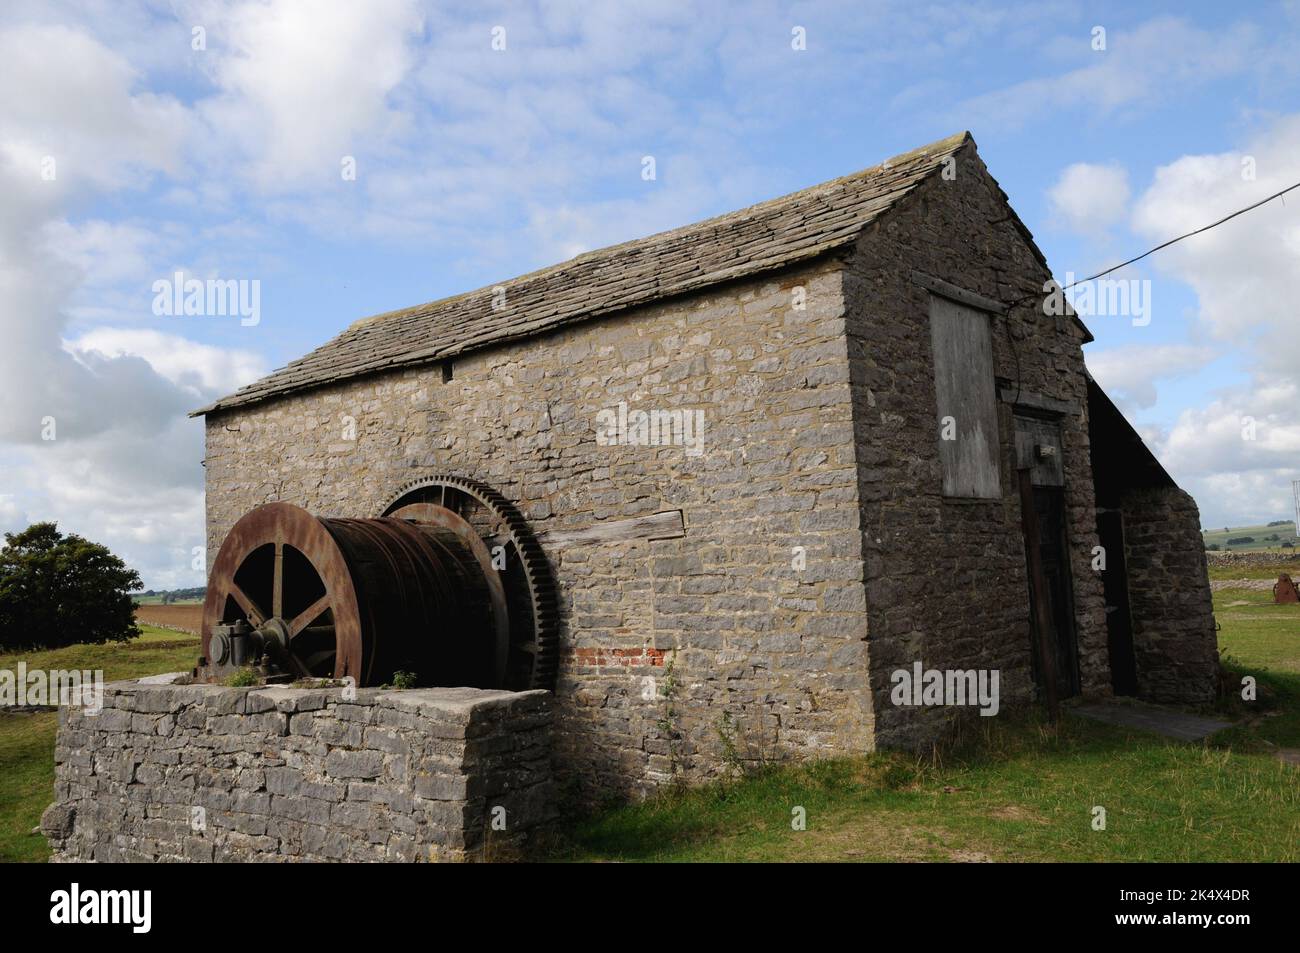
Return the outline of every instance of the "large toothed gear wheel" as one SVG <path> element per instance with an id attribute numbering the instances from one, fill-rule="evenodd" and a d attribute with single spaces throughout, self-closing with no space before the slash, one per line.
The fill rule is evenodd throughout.
<path id="1" fill-rule="evenodd" d="M 509 689 L 553 689 L 558 665 L 558 597 L 549 564 L 532 530 L 514 505 L 495 489 L 467 478 L 444 475 L 413 481 L 402 488 L 381 513 L 383 517 L 417 521 L 451 530 L 466 541 L 500 587 L 493 585 L 494 616 L 508 619 L 502 684 Z M 494 603 L 504 599 L 504 613 Z"/>

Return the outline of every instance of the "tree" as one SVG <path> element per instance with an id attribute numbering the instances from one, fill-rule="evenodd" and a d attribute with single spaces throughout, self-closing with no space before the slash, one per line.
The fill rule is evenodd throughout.
<path id="1" fill-rule="evenodd" d="M 0 646 L 5 648 L 54 647 L 77 644 L 124 641 L 140 634 L 134 620 L 134 607 L 130 592 L 141 588 L 140 577 L 105 547 L 75 535 L 62 535 L 54 522 L 35 523 L 20 533 L 5 533 L 5 546 L 0 551 Z"/>

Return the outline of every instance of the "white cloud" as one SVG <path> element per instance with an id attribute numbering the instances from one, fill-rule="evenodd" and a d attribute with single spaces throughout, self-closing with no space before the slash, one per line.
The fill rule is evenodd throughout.
<path id="1" fill-rule="evenodd" d="M 1216 525 L 1280 518 L 1289 511 L 1290 481 L 1300 477 L 1300 348 L 1293 298 L 1300 276 L 1300 202 L 1274 202 L 1162 251 L 1152 265 L 1196 291 L 1198 333 L 1210 341 L 1215 353 L 1232 354 L 1249 373 L 1249 384 L 1220 390 L 1205 406 L 1185 410 L 1156 449 L 1170 471 L 1196 497 L 1206 520 Z M 1283 117 L 1256 134 L 1243 150 L 1183 157 L 1157 169 L 1151 186 L 1136 200 L 1131 227 L 1153 244 L 1210 223 L 1300 179 L 1300 115 Z M 1177 371 L 1180 357 L 1188 359 L 1182 373 L 1195 365 L 1197 351 L 1155 348 L 1124 354 L 1105 353 L 1088 359 L 1102 382 L 1109 373 L 1140 403 L 1152 396 L 1141 380 L 1144 352 L 1152 380 Z M 1254 440 L 1243 437 L 1254 420 Z M 1254 178 L 1242 174 L 1253 166 Z"/>
<path id="2" fill-rule="evenodd" d="M 0 60 L 11 80 L 0 85 L 0 117 L 4 117 L 4 129 L 0 136 L 0 155 L 7 157 L 14 176 L 28 189 L 40 188 L 48 195 L 79 187 L 99 188 L 145 184 L 139 176 L 154 170 L 176 171 L 190 127 L 187 111 L 172 97 L 134 91 L 140 77 L 127 60 L 84 33 L 67 27 L 23 24 L 0 31 Z M 41 160 L 47 156 L 54 158 L 56 178 L 51 182 L 41 178 Z"/>
<path id="3" fill-rule="evenodd" d="M 1256 390 L 1242 390 L 1210 403 L 1205 408 L 1185 410 L 1159 446 L 1159 456 L 1180 482 L 1197 500 L 1205 523 L 1215 525 L 1240 525 L 1283 518 L 1292 511 L 1291 482 L 1300 478 L 1300 421 L 1295 412 L 1300 403 L 1300 390 L 1293 384 Z"/>
<path id="4" fill-rule="evenodd" d="M 27 527 L 32 522 L 27 516 L 26 512 L 15 500 L 12 494 L 0 494 L 0 533 L 17 532 Z"/>
<path id="5" fill-rule="evenodd" d="M 105 328 L 93 330 L 65 344 L 68 350 L 84 358 L 90 354 L 110 359 L 132 356 L 142 357 L 156 373 L 199 400 L 208 400 L 233 391 L 265 375 L 269 369 L 264 358 L 253 352 L 227 349 L 197 343 L 178 335 L 140 329 Z"/>
<path id="6" fill-rule="evenodd" d="M 202 424 L 184 416 L 200 402 L 255 375 L 262 366 L 252 355 L 199 345 L 175 335 L 108 328 L 88 331 L 65 346 L 77 307 L 88 299 L 108 301 L 143 281 L 172 239 L 167 228 L 97 219 L 73 222 L 71 210 L 105 195 L 143 193 L 158 175 L 181 175 L 186 141 L 195 127 L 187 110 L 174 99 L 139 89 L 143 77 L 120 55 L 73 27 L 24 24 L 0 28 L 0 54 L 13 81 L 0 86 L 0 191 L 6 196 L 0 227 L 0 374 L 6 389 L 0 409 L 0 460 L 4 474 L 0 524 L 12 529 L 41 518 L 108 545 L 148 578 L 194 584 L 187 547 L 202 544 Z M 54 156 L 55 178 L 42 179 L 39 159 Z"/>
<path id="7" fill-rule="evenodd" d="M 1086 108 L 1090 114 L 1102 118 L 1148 111 L 1172 98 L 1225 77 L 1243 74 L 1269 60 L 1262 48 L 1258 29 L 1248 23 L 1202 29 L 1179 18 L 1158 16 L 1128 31 L 1109 29 L 1105 51 L 1092 50 L 1090 30 L 1084 29 L 1053 47 L 1058 54 L 1050 59 L 1055 64 L 1063 50 L 1074 50 L 1075 67 L 1059 74 L 1028 80 L 997 91 L 962 100 L 953 107 L 953 114 L 969 126 L 989 123 L 1013 128 L 1064 108 Z"/>
<path id="8" fill-rule="evenodd" d="M 304 184 L 340 183 L 341 157 L 369 153 L 371 138 L 384 139 L 388 126 L 402 122 L 402 114 L 389 108 L 388 98 L 414 63 L 409 41 L 423 30 L 418 6 L 410 0 L 367 0 L 366 4 L 340 0 L 307 4 L 289 0 L 275 0 L 269 3 L 242 3 L 229 8 L 218 4 L 200 4 L 197 14 L 207 28 L 210 44 L 206 61 L 219 93 L 200 104 L 200 111 L 211 127 L 210 137 L 220 153 L 232 147 L 251 161 L 252 178 L 260 187 L 269 189 Z"/>
<path id="9" fill-rule="evenodd" d="M 1255 347 L 1264 381 L 1271 375 L 1292 380 L 1300 367 L 1300 335 L 1295 334 L 1294 290 L 1300 282 L 1300 201 L 1276 201 L 1162 251 L 1154 266 L 1189 284 L 1198 295 L 1200 320 L 1217 339 Z M 1161 241 L 1205 225 L 1300 180 L 1300 114 L 1281 119 L 1255 137 L 1244 150 L 1206 155 L 1186 156 L 1156 170 L 1154 183 L 1137 201 L 1133 217 L 1133 229 L 1152 242 Z M 1254 179 L 1243 177 L 1245 159 L 1253 159 Z"/>
<path id="10" fill-rule="evenodd" d="M 160 243 L 158 231 L 141 223 L 113 222 L 98 219 L 74 223 L 61 219 L 48 223 L 42 230 L 43 250 L 64 260 L 79 270 L 79 285 L 100 290 L 125 281 L 147 283 Z"/>
<path id="11" fill-rule="evenodd" d="M 1077 232 L 1096 237 L 1101 235 L 1125 218 L 1129 211 L 1130 190 L 1126 170 L 1117 165 L 1101 165 L 1085 163 L 1076 163 L 1067 167 L 1048 193 L 1049 202 L 1053 212 L 1068 227 Z"/>
<path id="12" fill-rule="evenodd" d="M 1088 352 L 1085 362 L 1100 386 L 1120 405 L 1142 409 L 1153 406 L 1157 399 L 1156 382 L 1182 377 L 1196 372 L 1219 356 L 1219 352 L 1209 347 L 1190 345 L 1174 344 L 1149 346 L 1139 345 Z"/>

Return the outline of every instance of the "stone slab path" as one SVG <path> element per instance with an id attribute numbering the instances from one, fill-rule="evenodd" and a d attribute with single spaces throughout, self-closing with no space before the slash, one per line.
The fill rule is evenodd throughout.
<path id="1" fill-rule="evenodd" d="M 1142 729 L 1182 741 L 1198 741 L 1222 729 L 1231 727 L 1231 722 L 1201 716 L 1148 704 L 1132 702 L 1097 701 L 1068 707 L 1067 712 L 1089 719 L 1118 726 Z"/>

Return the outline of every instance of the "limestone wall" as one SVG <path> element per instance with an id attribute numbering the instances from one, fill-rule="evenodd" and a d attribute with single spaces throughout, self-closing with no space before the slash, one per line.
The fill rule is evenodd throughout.
<path id="1" fill-rule="evenodd" d="M 1028 593 L 1014 457 L 1014 403 L 1035 400 L 1060 412 L 1068 542 L 1082 692 L 1111 692 L 1102 584 L 1091 564 L 1096 535 L 1081 328 L 1028 302 L 991 321 L 1001 449 L 1001 499 L 970 501 L 943 498 L 927 290 L 913 275 L 919 271 L 996 302 L 1039 298 L 1048 275 L 971 144 L 958 154 L 953 179 L 934 175 L 864 235 L 851 253 L 469 355 L 451 364 L 382 373 L 216 415 L 207 419 L 208 561 L 235 520 L 258 504 L 282 499 L 324 516 L 374 516 L 410 480 L 442 473 L 482 480 L 515 501 L 538 533 L 577 531 L 604 522 L 681 509 L 686 537 L 547 549 L 562 598 L 561 659 L 556 691 L 556 771 L 565 789 L 584 801 L 647 790 L 676 778 L 696 780 L 728 772 L 738 763 L 864 752 L 879 744 L 925 745 L 941 733 L 951 709 L 897 709 L 888 701 L 891 671 L 921 661 L 927 668 L 996 669 L 1004 710 L 1033 698 Z M 674 445 L 601 445 L 596 438 L 599 415 L 624 405 L 631 411 L 701 411 L 705 422 L 699 454 Z"/>
<path id="2" fill-rule="evenodd" d="M 550 761 L 551 704 L 549 692 L 506 693 L 470 689 L 358 690 L 353 700 L 344 700 L 342 690 L 250 689 L 117 682 L 105 687 L 104 708 L 95 715 L 77 708 L 61 708 L 56 757 L 56 799 L 41 821 L 57 861 L 461 861 L 516 856 L 555 813 Z"/>
<path id="3" fill-rule="evenodd" d="M 997 186 L 970 145 L 957 155 L 952 179 L 934 175 L 885 220 L 865 233 L 845 278 L 870 626 L 869 648 L 879 743 L 922 747 L 934 738 L 953 709 L 898 709 L 889 700 L 890 672 L 922 660 L 926 668 L 999 669 L 1003 709 L 1032 698 L 1028 587 L 1013 450 L 1015 444 L 1012 404 L 1000 398 L 1001 499 L 973 500 L 944 498 L 938 448 L 939 428 L 929 325 L 929 290 L 913 278 L 916 270 L 997 302 L 1011 302 L 1041 290 L 1049 275 L 1010 219 Z M 995 375 L 1023 395 L 1047 399 L 1068 408 L 1061 418 L 1068 526 L 1083 691 L 1104 694 L 1110 692 L 1102 587 L 1089 563 L 1096 538 L 1081 333 L 1070 319 L 1046 316 L 1032 303 L 991 319 Z"/>
<path id="4" fill-rule="evenodd" d="M 445 472 L 489 483 L 517 503 L 537 532 L 583 530 L 597 522 L 681 509 L 687 534 L 681 539 L 548 549 L 562 598 L 561 664 L 556 695 L 557 772 L 583 799 L 647 790 L 674 777 L 701 778 L 729 770 L 729 762 L 866 751 L 872 744 L 872 715 L 865 674 L 866 618 L 841 278 L 838 262 L 824 262 L 471 355 L 454 363 L 450 382 L 437 365 L 370 377 L 209 418 L 206 459 L 209 561 L 234 520 L 259 503 L 285 499 L 320 515 L 374 516 L 406 481 Z M 703 410 L 705 430 L 698 456 L 679 446 L 598 445 L 597 414 L 622 402 L 632 410 Z M 344 439 L 348 421 L 355 421 L 356 440 Z"/>
<path id="5" fill-rule="evenodd" d="M 1126 491 L 1121 500 L 1139 696 L 1157 701 L 1187 704 L 1207 703 L 1213 700 L 1218 669 L 1217 638 L 1198 508 L 1190 496 L 1176 487 Z"/>

